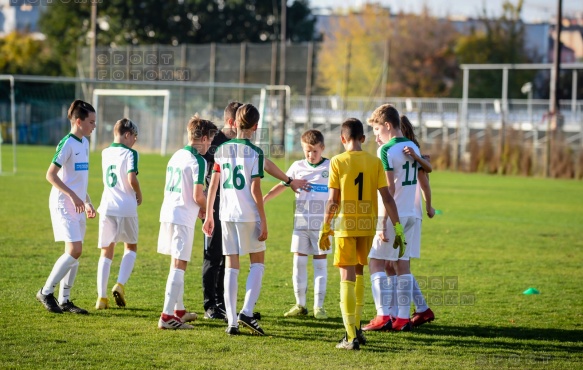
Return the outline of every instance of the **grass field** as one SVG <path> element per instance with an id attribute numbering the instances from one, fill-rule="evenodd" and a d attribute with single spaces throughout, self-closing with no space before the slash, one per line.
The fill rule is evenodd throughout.
<path id="1" fill-rule="evenodd" d="M 257 369 L 424 368 L 428 369 L 511 368 L 571 369 L 583 367 L 583 182 L 439 172 L 430 175 L 435 206 L 442 214 L 424 221 L 422 259 L 412 262 L 412 271 L 421 282 L 428 282 L 425 291 L 437 320 L 409 333 L 369 333 L 369 342 L 360 352 L 338 351 L 333 346 L 344 335 L 339 307 L 339 274 L 329 261 L 328 294 L 325 305 L 331 319 L 319 322 L 312 318 L 288 319 L 282 315 L 294 302 L 291 280 L 292 256 L 289 251 L 293 198 L 290 191 L 267 206 L 269 234 L 263 290 L 256 308 L 263 316 L 261 323 L 268 336 L 226 336 L 223 322 L 199 320 L 192 331 L 160 331 L 156 324 L 162 308 L 169 258 L 156 253 L 158 222 L 167 159 L 158 155 L 141 155 L 139 176 L 145 199 L 139 210 L 141 235 L 135 270 L 126 287 L 128 309 L 93 310 L 96 298 L 97 220 L 89 220 L 79 272 L 72 296 L 77 305 L 91 310 L 88 316 L 48 314 L 35 299 L 35 293 L 44 283 L 54 263 L 63 250 L 63 243 L 54 243 L 48 209 L 49 184 L 43 179 L 55 148 L 41 147 L 18 147 L 18 174 L 0 175 L 0 368 L 96 368 Z M 202 260 L 202 235 L 197 224 L 193 257 L 186 274 L 185 299 L 186 307 L 202 314 L 201 270 Z M 98 205 L 102 190 L 99 154 L 92 154 L 89 193 Z M 370 320 L 375 314 L 367 272 L 365 318 Z M 243 260 L 239 288 L 239 309 L 242 303 L 249 261 Z M 117 276 L 122 247 L 118 247 L 112 268 L 110 288 Z M 3 158 L 4 169 L 10 169 L 11 151 L 4 145 Z M 541 295 L 522 295 L 529 286 L 539 289 Z M 268 175 L 264 182 L 264 191 L 276 183 Z M 308 293 L 308 308 L 313 302 L 311 286 Z"/>

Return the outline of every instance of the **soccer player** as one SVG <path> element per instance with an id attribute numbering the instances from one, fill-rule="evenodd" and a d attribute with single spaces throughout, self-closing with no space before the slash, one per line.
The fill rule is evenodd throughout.
<path id="1" fill-rule="evenodd" d="M 133 270 L 136 258 L 138 235 L 138 221 L 137 208 L 142 202 L 142 194 L 138 178 L 138 154 L 136 150 L 132 149 L 137 140 L 138 130 L 137 125 L 127 118 L 123 118 L 114 124 L 114 141 L 110 146 L 102 151 L 102 168 L 104 189 L 98 210 L 99 216 L 99 235 L 98 246 L 101 250 L 101 256 L 98 263 L 97 274 L 97 288 L 98 298 L 95 306 L 97 310 L 110 308 L 107 296 L 107 288 L 114 251 L 115 243 L 124 241 L 125 251 L 120 266 L 117 282 L 111 290 L 118 307 L 126 307 L 125 286 Z"/>
<path id="2" fill-rule="evenodd" d="M 307 267 L 309 254 L 313 256 L 314 282 L 314 309 L 313 314 L 316 319 L 326 319 L 327 315 L 323 305 L 326 293 L 327 277 L 327 256 L 332 250 L 321 251 L 318 247 L 318 240 L 319 232 L 323 220 L 324 206 L 328 197 L 329 160 L 321 156 L 325 148 L 322 132 L 315 130 L 307 130 L 301 137 L 301 145 L 306 159 L 294 162 L 287 171 L 288 176 L 307 180 L 311 188 L 311 191 L 302 191 L 296 194 L 296 201 L 294 223 L 294 229 L 291 242 L 291 252 L 294 253 L 293 260 L 293 272 L 292 279 L 296 303 L 289 311 L 284 314 L 285 317 L 304 316 L 308 314 L 306 306 L 306 295 L 308 283 L 308 276 Z M 286 186 L 283 182 L 274 186 L 264 197 L 264 202 L 274 198 L 285 190 Z"/>
<path id="3" fill-rule="evenodd" d="M 214 231 L 210 236 L 204 235 L 204 250 L 202 275 L 204 318 L 209 319 L 226 319 L 226 314 L 224 300 L 224 277 L 225 267 L 222 243 L 222 231 L 219 216 L 221 194 L 217 192 L 213 208 Z M 207 174 L 205 180 L 207 188 L 209 187 L 213 167 L 215 162 L 214 157 L 215 151 L 220 145 L 237 136 L 235 121 L 237 109 L 244 104 L 234 101 L 228 104 L 224 111 L 224 126 L 222 130 L 217 132 L 208 151 L 204 156 L 207 162 Z M 297 179 L 292 180 L 271 161 L 265 157 L 265 172 L 286 183 L 296 192 L 307 184 L 305 180 Z"/>
<path id="4" fill-rule="evenodd" d="M 420 164 L 409 155 L 404 153 L 404 148 L 408 146 L 416 156 L 420 158 L 419 148 L 411 141 L 403 136 L 401 130 L 399 113 L 391 104 L 384 104 L 376 109 L 368 120 L 373 129 L 377 142 L 380 146 L 378 153 L 384 168 L 390 192 L 396 202 L 400 218 L 400 222 L 403 226 L 406 240 L 410 241 L 418 239 L 415 234 L 415 195 L 417 187 L 417 171 Z M 404 250 L 396 250 L 377 236 L 374 241 L 370 254 L 370 271 L 377 316 L 362 330 L 383 330 L 390 329 L 400 331 L 412 329 L 409 318 L 410 304 L 412 297 L 413 276 L 410 271 L 410 246 Z M 388 261 L 395 261 L 397 277 L 388 277 L 384 267 L 391 268 Z"/>
<path id="5" fill-rule="evenodd" d="M 239 324 L 249 328 L 253 334 L 264 335 L 264 331 L 253 316 L 253 310 L 260 293 L 264 271 L 264 257 L 268 232 L 260 184 L 260 180 L 264 175 L 264 155 L 262 150 L 251 143 L 250 139 L 255 133 L 260 116 L 256 108 L 250 104 L 243 104 L 236 112 L 237 137 L 221 145 L 215 152 L 215 163 L 208 193 L 206 218 L 203 227 L 205 234 L 209 236 L 214 233 L 214 219 L 212 215 L 212 208 L 219 185 L 221 201 L 219 213 L 221 224 L 223 253 L 226 257 L 224 286 L 225 290 L 224 296 L 228 323 L 226 331 L 229 335 L 239 334 Z M 238 281 L 240 266 L 239 255 L 250 255 L 250 271 L 247 279 L 245 301 L 237 318 L 236 312 Z"/>
<path id="6" fill-rule="evenodd" d="M 60 313 L 67 312 L 79 314 L 87 314 L 87 310 L 77 307 L 70 299 L 70 290 L 74 283 L 78 270 L 79 264 L 78 260 L 82 253 L 82 246 L 86 228 L 86 217 L 94 218 L 96 213 L 87 192 L 89 163 L 89 143 L 86 136 L 90 136 L 96 125 L 95 109 L 89 104 L 81 100 L 76 100 L 69 106 L 68 115 L 71 125 L 71 132 L 60 141 L 46 175 L 46 179 L 52 186 L 49 201 L 49 205 L 55 241 L 65 241 L 65 251 L 56 262 L 44 286 L 37 292 L 36 297 L 50 313 Z M 56 286 L 60 282 L 58 303 L 53 294 Z"/>
<path id="7" fill-rule="evenodd" d="M 340 305 L 346 332 L 345 337 L 337 344 L 336 348 L 350 350 L 358 350 L 365 339 L 358 330 L 364 302 L 364 291 L 363 266 L 367 264 L 367 258 L 377 226 L 377 191 L 380 193 L 385 211 L 380 224 L 380 232 L 385 241 L 387 218 L 390 217 L 395 229 L 395 246 L 401 246 L 405 242 L 399 222 L 399 217 L 395 203 L 389 192 L 381 163 L 379 159 L 361 150 L 361 146 L 365 139 L 363 125 L 357 118 L 350 118 L 343 122 L 341 129 L 341 141 L 346 151 L 333 157 L 330 164 L 329 193 L 324 221 L 319 240 L 319 247 L 323 250 L 329 249 L 331 244 L 328 237 L 334 235 L 336 242 L 336 248 L 334 254 L 334 265 L 339 268 L 341 280 L 340 295 Z M 337 212 L 338 216 L 333 229 L 330 224 Z"/>
<path id="8" fill-rule="evenodd" d="M 420 258 L 420 248 L 422 217 L 422 196 L 425 201 L 425 207 L 426 213 L 429 218 L 433 218 L 435 214 L 435 210 L 432 206 L 432 197 L 431 188 L 429 182 L 429 174 L 432 170 L 429 160 L 429 156 L 422 155 L 420 159 L 415 152 L 409 147 L 403 149 L 404 153 L 413 157 L 421 166 L 418 172 L 418 185 L 416 189 L 415 200 L 415 231 L 414 235 L 419 239 L 408 240 L 408 248 L 410 248 L 410 258 Z M 411 323 L 414 328 L 428 322 L 432 322 L 435 318 L 433 311 L 427 306 L 427 303 L 414 276 L 413 277 L 413 301 L 415 305 L 415 311 L 411 318 Z M 406 116 L 402 114 L 401 119 L 401 128 L 403 135 L 409 139 L 420 148 L 414 132 L 412 124 Z"/>
<path id="9" fill-rule="evenodd" d="M 171 266 L 166 286 L 163 310 L 157 326 L 162 329 L 193 329 L 192 325 L 185 323 L 196 320 L 197 315 L 186 310 L 183 303 L 184 285 L 184 274 L 191 257 L 194 237 L 194 228 L 197 216 L 202 217 L 206 210 L 206 197 L 203 191 L 206 163 L 202 155 L 206 153 L 210 146 L 217 128 L 211 121 L 202 119 L 195 115 L 189 121 L 187 126 L 188 140 L 188 145 L 178 151 L 172 156 L 167 165 L 164 198 L 160 213 L 160 229 L 158 241 L 158 253 L 171 255 Z"/>

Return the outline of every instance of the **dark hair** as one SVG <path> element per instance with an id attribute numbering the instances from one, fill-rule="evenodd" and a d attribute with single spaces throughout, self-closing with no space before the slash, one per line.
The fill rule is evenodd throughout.
<path id="1" fill-rule="evenodd" d="M 133 135 L 137 135 L 138 133 L 138 129 L 137 125 L 127 118 L 123 118 L 119 120 L 118 120 L 114 126 L 114 134 L 121 136 L 122 136 L 126 133 L 129 132 Z"/>
<path id="2" fill-rule="evenodd" d="M 256 107 L 251 104 L 244 104 L 237 109 L 236 116 L 236 122 L 239 128 L 244 129 L 250 129 L 258 123 L 260 116 L 258 111 Z"/>
<path id="3" fill-rule="evenodd" d="M 218 130 L 216 126 L 213 122 L 201 118 L 197 115 L 194 115 L 189 121 L 187 127 L 188 134 L 189 140 L 193 140 L 200 139 L 203 137 L 208 137 L 210 140 L 216 134 Z"/>
<path id="4" fill-rule="evenodd" d="M 324 137 L 322 133 L 320 131 L 316 130 L 309 130 L 305 132 L 304 132 L 301 137 L 301 142 L 311 145 L 315 145 L 319 144 L 324 145 Z"/>
<path id="5" fill-rule="evenodd" d="M 349 118 L 343 122 L 341 128 L 341 134 L 345 139 L 350 140 L 361 140 L 364 136 L 364 130 L 362 122 L 356 118 Z"/>
<path id="6" fill-rule="evenodd" d="M 401 118 L 401 130 L 402 132 L 405 137 L 412 141 L 420 148 L 420 146 L 415 135 L 413 126 L 412 125 L 408 118 L 404 115 L 403 115 L 399 118 Z"/>
<path id="7" fill-rule="evenodd" d="M 68 119 L 72 121 L 78 118 L 84 121 L 88 117 L 89 113 L 95 113 L 95 110 L 92 105 L 81 100 L 77 99 L 70 106 L 68 110 Z"/>
<path id="8" fill-rule="evenodd" d="M 241 107 L 243 104 L 237 101 L 231 101 L 226 107 L 224 111 L 224 118 L 227 119 L 231 119 L 235 120 L 236 116 L 236 113 L 239 107 Z"/>
<path id="9" fill-rule="evenodd" d="M 376 124 L 384 124 L 385 122 L 389 122 L 393 129 L 400 129 L 400 116 L 398 111 L 393 105 L 389 104 L 384 104 L 375 109 L 375 110 L 367 121 L 369 125 Z"/>

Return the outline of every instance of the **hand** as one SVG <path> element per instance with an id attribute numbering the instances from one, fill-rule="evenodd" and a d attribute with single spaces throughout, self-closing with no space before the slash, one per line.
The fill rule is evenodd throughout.
<path id="1" fill-rule="evenodd" d="M 406 242 L 403 227 L 399 222 L 397 222 L 394 227 L 395 233 L 395 240 L 393 244 L 393 249 L 399 248 L 399 258 L 400 258 L 404 255 L 406 246 Z"/>
<path id="2" fill-rule="evenodd" d="M 264 241 L 267 239 L 268 235 L 267 225 L 266 222 L 260 222 L 260 234 L 258 238 L 258 241 Z"/>
<path id="3" fill-rule="evenodd" d="M 318 242 L 319 249 L 325 251 L 330 249 L 331 245 L 330 237 L 334 235 L 334 231 L 330 229 L 330 224 L 328 224 L 324 223 L 321 230 L 320 230 Z"/>
<path id="4" fill-rule="evenodd" d="M 88 218 L 95 218 L 96 216 L 96 212 L 92 204 L 90 203 L 85 203 L 85 212 Z"/>
<path id="5" fill-rule="evenodd" d="M 403 153 L 415 159 L 417 159 L 417 155 L 413 149 L 407 146 L 405 146 L 403 150 Z"/>
<path id="6" fill-rule="evenodd" d="M 383 226 L 383 229 L 378 231 L 377 233 L 377 237 L 382 241 L 384 242 L 388 242 L 389 240 L 387 233 L 386 226 Z"/>
<path id="7" fill-rule="evenodd" d="M 435 209 L 433 207 L 429 206 L 427 207 L 426 208 L 427 215 L 429 218 L 433 218 L 435 214 Z"/>
<path id="8" fill-rule="evenodd" d="M 137 203 L 138 206 L 142 204 L 142 196 L 141 191 L 140 193 L 136 193 L 136 197 Z"/>
<path id="9" fill-rule="evenodd" d="M 74 204 L 75 210 L 77 213 L 81 213 L 85 211 L 85 204 L 77 195 L 73 193 L 73 194 L 70 198 L 73 204 Z"/>
<path id="10" fill-rule="evenodd" d="M 198 218 L 202 220 L 204 220 L 206 215 L 206 210 L 205 210 L 201 208 L 200 207 L 198 214 Z"/>
<path id="11" fill-rule="evenodd" d="M 310 188 L 307 180 L 299 179 L 295 179 L 291 181 L 290 186 L 292 190 L 296 193 L 299 193 L 299 189 L 308 191 L 312 188 Z"/>
<path id="12" fill-rule="evenodd" d="M 204 234 L 210 237 L 213 235 L 214 227 L 214 221 L 213 217 L 207 217 L 205 221 L 202 228 Z"/>

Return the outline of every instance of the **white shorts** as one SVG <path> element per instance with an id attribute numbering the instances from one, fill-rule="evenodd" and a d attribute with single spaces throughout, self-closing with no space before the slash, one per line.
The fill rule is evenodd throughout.
<path id="1" fill-rule="evenodd" d="M 414 217 L 401 217 L 399 222 L 403 225 L 405 237 L 407 243 L 404 255 L 400 259 L 398 256 L 399 252 L 399 248 L 393 248 L 393 244 L 395 239 L 395 233 L 393 227 L 389 220 L 387 227 L 387 233 L 389 238 L 389 242 L 384 242 L 375 235 L 370 253 L 369 254 L 369 258 L 373 258 L 383 260 L 389 260 L 394 261 L 399 260 L 409 260 L 411 256 L 411 250 L 409 247 L 409 240 L 415 240 L 414 234 L 415 230 L 415 221 L 418 220 Z"/>
<path id="2" fill-rule="evenodd" d="M 291 244 L 291 253 L 299 253 L 307 255 L 326 255 L 332 252 L 331 248 L 325 251 L 320 250 L 318 246 L 319 230 L 294 230 L 292 235 Z"/>
<path id="3" fill-rule="evenodd" d="M 243 255 L 265 251 L 266 247 L 265 241 L 257 241 L 260 234 L 260 222 L 235 222 L 221 221 L 222 235 L 222 241 L 223 255 Z"/>
<path id="4" fill-rule="evenodd" d="M 158 253 L 172 256 L 173 258 L 184 261 L 190 261 L 193 246 L 194 236 L 194 229 L 183 225 L 179 225 L 165 222 L 161 222 L 157 249 Z"/>
<path id="5" fill-rule="evenodd" d="M 76 213 L 74 209 L 70 210 L 65 208 L 51 208 L 50 210 L 51 218 L 55 241 L 57 242 L 61 241 L 68 242 L 83 242 L 86 230 L 86 216 L 84 212 L 80 213 Z"/>
<path id="6" fill-rule="evenodd" d="M 407 249 L 409 249 L 409 258 L 420 258 L 421 232 L 422 223 L 422 219 L 415 218 L 415 222 L 414 229 L 413 233 L 410 239 L 406 239 L 407 243 Z"/>
<path id="7" fill-rule="evenodd" d="M 139 230 L 138 225 L 138 217 L 125 217 L 100 215 L 99 220 L 98 248 L 108 247 L 112 243 L 122 242 L 130 244 L 137 244 L 138 240 L 138 234 Z"/>

